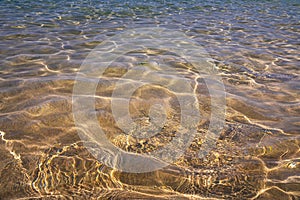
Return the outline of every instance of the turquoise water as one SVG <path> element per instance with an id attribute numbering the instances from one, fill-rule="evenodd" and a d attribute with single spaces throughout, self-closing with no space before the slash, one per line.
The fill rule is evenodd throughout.
<path id="1" fill-rule="evenodd" d="M 1 0 L 0 5 L 0 157 L 0 199 L 97 199 L 296 199 L 300 198 L 299 187 L 300 159 L 299 155 L 300 115 L 299 47 L 300 43 L 300 1 L 170 1 L 55 1 L 12 1 Z M 224 129 L 216 142 L 216 146 L 205 159 L 196 157 L 201 148 L 202 141 L 201 134 L 208 130 L 207 125 L 211 112 L 209 96 L 202 80 L 198 78 L 184 61 L 169 57 L 165 59 L 172 68 L 178 69 L 178 73 L 170 74 L 175 81 L 178 77 L 184 76 L 191 81 L 197 96 L 203 120 L 199 122 L 197 131 L 201 135 L 194 139 L 190 147 L 178 161 L 163 169 L 147 173 L 125 173 L 109 167 L 98 161 L 87 151 L 77 133 L 72 111 L 72 95 L 75 78 L 83 61 L 94 48 L 105 40 L 129 30 L 147 27 L 163 27 L 171 32 L 180 31 L 207 51 L 225 85 L 227 111 Z M 149 58 L 163 58 L 167 53 L 159 51 L 149 52 L 133 52 L 112 65 L 104 78 L 99 80 L 96 93 L 99 97 L 95 104 L 98 119 L 113 144 L 127 151 L 140 153 L 150 151 L 161 146 L 170 141 L 177 126 L 175 122 L 179 119 L 175 100 L 170 103 L 174 108 L 169 112 L 174 115 L 175 121 L 158 136 L 159 140 L 147 141 L 137 141 L 120 132 L 113 120 L 109 104 L 116 78 L 121 77 L 128 68 L 136 63 L 147 63 Z M 137 121 L 144 123 L 138 108 L 149 108 L 148 101 L 139 102 L 138 99 L 152 99 L 151 95 L 174 99 L 166 90 L 145 87 L 138 90 L 130 108 Z"/>

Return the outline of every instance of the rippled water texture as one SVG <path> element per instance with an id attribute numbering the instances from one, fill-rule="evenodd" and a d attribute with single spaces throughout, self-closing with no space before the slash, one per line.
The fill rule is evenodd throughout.
<path id="1" fill-rule="evenodd" d="M 0 172 L 0 199 L 98 199 L 293 199 L 300 199 L 300 154 L 299 150 L 300 132 L 300 80 L 299 76 L 300 56 L 300 6 L 299 1 L 180 1 L 104 1 L 56 1 L 2 0 L 0 4 Z M 151 85 L 139 88 L 133 95 L 129 106 L 133 119 L 138 123 L 146 123 L 150 105 L 163 100 L 169 105 L 166 115 L 173 118 L 158 136 L 148 139 L 137 139 L 122 133 L 114 121 L 110 106 L 112 93 L 117 79 L 137 62 L 147 65 L 148 58 L 160 58 L 179 72 L 171 74 L 175 80 L 179 77 L 187 77 L 196 92 L 202 117 L 198 125 L 197 135 L 183 156 L 170 166 L 157 171 L 146 173 L 127 173 L 112 169 L 97 161 L 83 145 L 74 122 L 72 110 L 72 93 L 76 74 L 81 64 L 91 50 L 109 37 L 134 28 L 157 26 L 183 32 L 207 51 L 223 79 L 226 90 L 227 108 L 225 126 L 212 151 L 204 159 L 198 156 L 208 124 L 211 110 L 210 99 L 205 82 L 198 77 L 188 64 L 161 51 L 149 52 L 133 52 L 111 64 L 99 81 L 96 91 L 95 113 L 109 140 L 115 145 L 127 151 L 140 153 L 151 151 L 170 142 L 180 119 L 180 110 L 173 94 L 161 87 Z"/>

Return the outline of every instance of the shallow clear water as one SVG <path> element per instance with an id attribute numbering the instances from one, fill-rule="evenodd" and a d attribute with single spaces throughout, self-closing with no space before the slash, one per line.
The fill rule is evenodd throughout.
<path id="1" fill-rule="evenodd" d="M 143 1 L 136 2 L 132 1 L 5 1 L 0 1 L 0 132 L 0 199 L 68 199 L 72 196 L 76 199 L 230 199 L 299 199 L 300 176 L 299 138 L 300 134 L 300 80 L 299 76 L 300 56 L 300 5 L 299 1 Z M 204 159 L 197 156 L 201 148 L 201 134 L 206 132 L 211 110 L 209 96 L 204 83 L 189 69 L 188 64 L 172 58 L 167 63 L 178 70 L 178 74 L 171 74 L 175 79 L 183 75 L 190 79 L 199 99 L 199 108 L 203 117 L 198 126 L 198 135 L 182 157 L 170 166 L 154 172 L 144 173 L 126 173 L 107 167 L 92 156 L 83 145 L 74 122 L 72 110 L 72 95 L 75 78 L 80 66 L 90 51 L 106 39 L 130 29 L 157 26 L 173 30 L 181 31 L 200 45 L 208 52 L 223 79 L 226 91 L 226 124 L 214 148 Z M 112 91 L 115 84 L 115 78 L 122 76 L 128 67 L 117 61 L 108 68 L 105 78 L 100 78 L 96 92 L 98 97 L 95 104 L 98 120 L 113 144 L 127 151 L 136 152 L 147 152 L 164 145 L 172 139 L 172 133 L 177 129 L 178 111 L 178 104 L 172 95 L 162 88 L 144 87 L 135 92 L 130 109 L 137 122 L 142 123 L 150 104 L 157 101 L 153 97 L 157 96 L 167 98 L 172 107 L 167 114 L 172 115 L 174 124 L 168 124 L 162 133 L 152 140 L 137 140 L 121 133 L 113 120 L 110 107 Z M 134 62 L 144 62 L 151 58 L 165 57 L 164 52 L 134 52 L 125 59 L 128 66 Z"/>

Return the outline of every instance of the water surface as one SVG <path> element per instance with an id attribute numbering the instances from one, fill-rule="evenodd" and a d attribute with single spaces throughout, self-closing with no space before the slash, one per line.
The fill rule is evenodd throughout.
<path id="1" fill-rule="evenodd" d="M 299 143 L 300 123 L 299 41 L 300 35 L 300 1 L 139 1 L 32 1 L 2 0 L 0 4 L 0 130 L 0 199 L 89 199 L 284 199 L 299 199 L 300 175 Z M 124 74 L 132 64 L 162 57 L 171 66 L 179 72 L 171 75 L 176 79 L 183 76 L 189 78 L 198 96 L 202 118 L 197 128 L 198 135 L 184 155 L 175 163 L 163 169 L 149 173 L 126 173 L 107 167 L 92 156 L 83 145 L 77 133 L 72 111 L 72 93 L 75 78 L 81 64 L 91 50 L 106 39 L 127 30 L 142 27 L 160 27 L 182 31 L 205 49 L 213 60 L 225 85 L 227 105 L 226 124 L 213 150 L 204 159 L 197 156 L 201 148 L 202 136 L 208 128 L 209 118 L 211 112 L 209 95 L 204 82 L 181 60 L 177 60 L 159 51 L 153 52 L 135 52 L 128 56 L 126 62 L 116 62 L 111 65 L 104 77 L 100 78 L 96 94 L 98 95 L 95 105 L 98 119 L 111 142 L 124 150 L 138 153 L 150 151 L 166 144 L 171 140 L 177 127 L 179 118 L 178 105 L 174 96 L 164 89 L 150 86 L 141 88 L 134 94 L 130 107 L 134 120 L 144 124 L 150 104 L 155 103 L 157 95 L 167 100 L 171 107 L 167 113 L 175 119 L 157 137 L 150 140 L 138 140 L 120 132 L 113 119 L 110 108 L 111 96 L 116 79 Z"/>

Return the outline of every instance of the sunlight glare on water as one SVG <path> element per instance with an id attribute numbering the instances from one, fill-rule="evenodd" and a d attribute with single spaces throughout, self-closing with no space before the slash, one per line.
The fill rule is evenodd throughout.
<path id="1" fill-rule="evenodd" d="M 0 199 L 69 199 L 71 195 L 75 199 L 261 199 L 299 199 L 300 173 L 299 141 L 300 133 L 300 85 L 299 72 L 300 4 L 297 0 L 279 1 L 209 1 L 177 1 L 173 0 L 141 1 L 81 1 L 56 1 L 2 0 L 0 4 L 0 193 Z M 95 88 L 94 109 L 83 110 L 86 117 L 95 116 L 108 141 L 116 147 L 132 154 L 150 154 L 170 143 L 179 131 L 182 111 L 179 96 L 184 94 L 175 93 L 165 86 L 175 85 L 179 79 L 189 82 L 201 117 L 195 127 L 195 135 L 187 149 L 177 149 L 169 154 L 183 153 L 176 161 L 156 171 L 133 173 L 111 168 L 107 160 L 99 161 L 94 153 L 99 151 L 97 144 L 92 142 L 88 150 L 78 132 L 85 133 L 91 125 L 77 126 L 72 101 L 76 75 L 81 84 L 97 83 Z M 101 75 L 90 79 L 80 67 L 91 51 L 104 42 L 129 30 L 162 27 L 172 33 L 178 31 L 207 51 L 207 62 L 213 64 L 211 70 L 221 77 L 225 87 L 226 103 L 225 125 L 213 144 L 213 148 L 204 152 L 205 136 L 209 131 L 214 109 L 212 102 L 217 100 L 221 92 L 215 87 L 215 97 L 211 97 L 210 86 L 205 79 L 205 67 L 200 73 L 188 60 L 162 48 L 142 49 L 127 52 L 111 62 Z M 113 109 L 123 109 L 122 96 L 114 95 L 115 89 L 135 81 L 130 75 L 124 76 L 133 67 L 144 85 L 136 89 L 127 101 L 133 126 L 122 130 L 122 121 L 116 122 Z M 161 84 L 144 84 L 143 80 L 155 80 Z M 151 77 L 151 69 L 160 75 Z M 141 132 L 140 138 L 136 137 L 136 130 Z M 188 141 L 183 139 L 177 145 Z M 82 94 L 86 92 L 83 84 Z M 115 108 L 110 107 L 116 101 Z M 157 135 L 153 131 L 161 130 Z"/>

